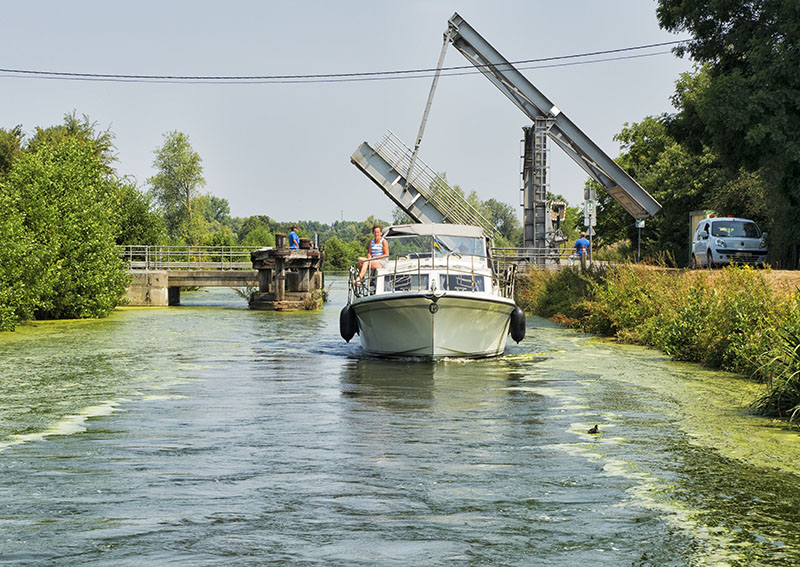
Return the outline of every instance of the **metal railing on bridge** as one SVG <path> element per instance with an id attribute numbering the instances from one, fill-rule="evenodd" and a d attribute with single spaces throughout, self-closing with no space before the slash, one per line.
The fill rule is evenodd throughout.
<path id="1" fill-rule="evenodd" d="M 526 266 L 548 268 L 555 268 L 580 264 L 580 258 L 574 255 L 574 250 L 571 248 L 492 248 L 491 252 L 493 260 L 501 266 L 512 264 L 519 266 Z"/>
<path id="2" fill-rule="evenodd" d="M 246 246 L 173 246 L 151 245 L 125 245 L 119 247 L 120 255 L 132 270 L 253 270 L 250 254 L 255 248 Z M 492 248 L 492 258 L 500 267 L 510 265 L 551 267 L 566 266 L 580 263 L 580 259 L 574 255 L 572 248 Z"/>
<path id="3" fill-rule="evenodd" d="M 253 270 L 250 254 L 255 248 L 246 246 L 172 246 L 150 245 L 126 245 L 120 247 L 120 254 L 132 270 Z"/>

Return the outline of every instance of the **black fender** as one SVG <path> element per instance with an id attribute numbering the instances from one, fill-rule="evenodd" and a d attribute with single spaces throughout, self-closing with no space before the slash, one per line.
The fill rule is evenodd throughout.
<path id="1" fill-rule="evenodd" d="M 350 304 L 348 304 L 340 311 L 340 333 L 343 339 L 347 342 L 351 340 L 358 330 L 358 325 L 356 315 L 354 310 Z"/>
<path id="2" fill-rule="evenodd" d="M 510 333 L 513 340 L 517 343 L 524 339 L 526 332 L 526 327 L 525 312 L 518 306 L 515 307 L 510 316 Z"/>

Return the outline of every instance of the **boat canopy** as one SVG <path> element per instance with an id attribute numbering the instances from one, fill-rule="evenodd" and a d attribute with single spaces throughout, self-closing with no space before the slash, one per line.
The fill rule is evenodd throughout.
<path id="1" fill-rule="evenodd" d="M 477 226 L 445 223 L 421 223 L 417 224 L 411 224 L 395 225 L 388 227 L 384 233 L 384 237 L 409 236 L 431 236 L 429 235 L 444 236 L 471 237 L 476 238 L 486 238 L 483 229 Z"/>

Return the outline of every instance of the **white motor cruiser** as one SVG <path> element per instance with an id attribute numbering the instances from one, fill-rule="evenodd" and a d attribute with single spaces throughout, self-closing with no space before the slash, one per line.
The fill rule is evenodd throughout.
<path id="1" fill-rule="evenodd" d="M 525 314 L 513 300 L 514 273 L 513 266 L 501 274 L 496 270 L 489 255 L 488 241 L 480 227 L 452 224 L 408 224 L 388 227 L 384 235 L 388 242 L 390 255 L 381 268 L 370 270 L 363 281 L 356 281 L 358 265 L 352 266 L 347 304 L 340 313 L 340 330 L 343 338 L 348 341 L 358 332 L 364 352 L 371 355 L 406 357 L 488 357 L 503 354 L 508 333 L 517 343 L 525 337 Z"/>

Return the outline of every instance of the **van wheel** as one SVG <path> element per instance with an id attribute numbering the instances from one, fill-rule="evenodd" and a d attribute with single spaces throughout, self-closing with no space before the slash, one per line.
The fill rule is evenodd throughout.
<path id="1" fill-rule="evenodd" d="M 709 269 L 713 269 L 717 267 L 713 259 L 711 252 L 707 252 L 707 266 Z"/>

